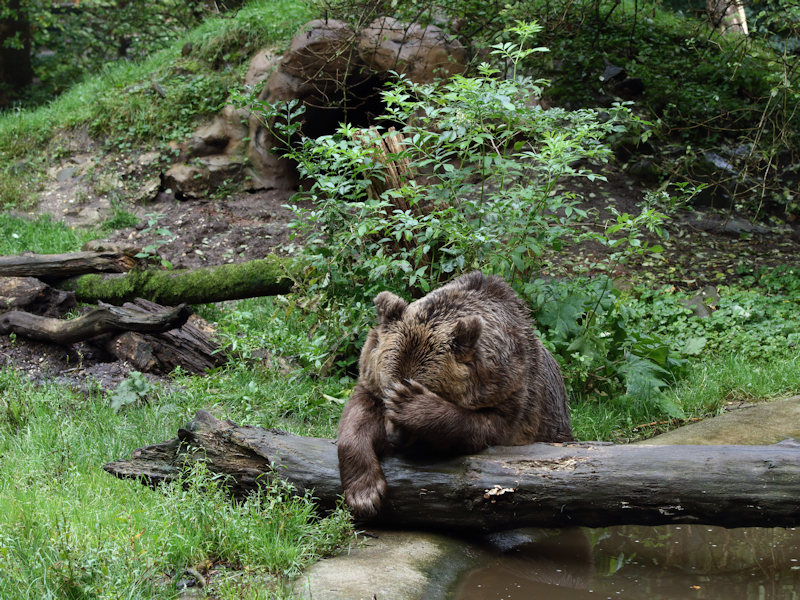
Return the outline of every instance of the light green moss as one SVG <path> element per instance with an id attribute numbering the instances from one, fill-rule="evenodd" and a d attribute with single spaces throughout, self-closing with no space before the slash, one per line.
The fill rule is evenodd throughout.
<path id="1" fill-rule="evenodd" d="M 138 297 L 167 305 L 175 305 L 180 303 L 199 304 L 227 300 L 290 293 L 293 284 L 292 273 L 294 259 L 279 257 L 270 257 L 241 264 L 230 264 L 188 271 L 132 271 L 127 274 L 118 276 L 86 275 L 68 281 L 62 287 L 76 292 L 78 301 L 94 303 L 98 300 L 117 305 Z"/>

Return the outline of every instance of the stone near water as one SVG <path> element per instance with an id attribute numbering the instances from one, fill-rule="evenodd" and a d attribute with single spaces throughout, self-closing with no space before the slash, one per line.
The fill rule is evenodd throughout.
<path id="1" fill-rule="evenodd" d="M 381 600 L 427 600 L 444 597 L 463 573 L 483 562 L 485 553 L 473 544 L 440 534 L 383 530 L 370 530 L 370 536 L 359 535 L 351 546 L 337 556 L 314 564 L 298 579 L 294 590 L 298 598 L 318 600 L 350 600 L 362 598 L 368 600 L 375 597 Z"/>
<path id="2" fill-rule="evenodd" d="M 786 399 L 768 402 L 739 410 L 717 417 L 690 424 L 638 443 L 644 445 L 766 445 L 773 444 L 789 439 L 800 439 L 800 395 Z"/>

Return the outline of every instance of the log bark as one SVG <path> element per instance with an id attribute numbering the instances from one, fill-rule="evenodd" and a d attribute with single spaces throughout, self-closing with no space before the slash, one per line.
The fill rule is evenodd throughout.
<path id="1" fill-rule="evenodd" d="M 292 275 L 293 259 L 273 256 L 264 259 L 238 264 L 230 264 L 187 271 L 132 271 L 126 274 L 114 274 L 108 275 L 92 274 L 68 279 L 59 283 L 58 287 L 65 290 L 74 291 L 78 301 L 90 303 L 101 301 L 116 305 L 142 298 L 165 305 L 175 305 L 179 303 L 198 304 L 291 293 L 293 285 Z"/>
<path id="2" fill-rule="evenodd" d="M 119 273 L 126 272 L 133 268 L 138 262 L 133 256 L 120 252 L 96 252 L 88 251 L 62 254 L 43 254 L 26 253 L 9 256 L 0 256 L 0 276 L 12 277 L 63 278 L 90 273 L 107 272 Z"/>
<path id="3" fill-rule="evenodd" d="M 480 454 L 432 460 L 391 457 L 381 462 L 388 481 L 388 494 L 377 522 L 398 526 L 486 532 L 529 526 L 546 527 L 601 527 L 624 524 L 649 525 L 692 523 L 730 527 L 787 527 L 800 525 L 800 445 L 795 442 L 770 446 L 665 446 L 621 445 L 589 442 L 490 448 Z M 296 437 L 279 431 L 236 425 L 201 410 L 176 438 L 163 443 L 135 450 L 131 459 L 106 464 L 104 470 L 121 478 L 135 478 L 152 485 L 175 479 L 193 461 L 202 460 L 211 471 L 228 475 L 231 492 L 239 497 L 257 488 L 260 482 L 277 476 L 292 483 L 300 494 L 310 488 L 324 510 L 333 507 L 342 493 L 334 440 Z"/>
<path id="4" fill-rule="evenodd" d="M 74 293 L 56 289 L 32 277 L 0 277 L 0 311 L 19 310 L 41 316 L 56 318 L 63 316 L 77 305 Z"/>
<path id="5" fill-rule="evenodd" d="M 107 305 L 100 303 L 100 307 L 78 318 L 67 321 L 53 318 L 43 317 L 20 311 L 11 311 L 0 315 L 0 335 L 8 335 L 12 333 L 31 339 L 59 344 L 71 344 L 115 331 L 161 332 L 182 326 L 191 314 L 191 309 L 185 304 L 153 314 Z"/>
<path id="6" fill-rule="evenodd" d="M 198 374 L 225 364 L 227 359 L 219 351 L 219 345 L 210 337 L 211 330 L 204 330 L 203 324 L 208 324 L 196 315 L 192 315 L 181 327 L 158 333 L 148 334 L 129 331 L 103 340 L 102 346 L 111 354 L 134 365 L 139 371 L 169 373 L 179 366 L 188 372 Z M 163 314 L 167 309 L 161 305 L 142 299 L 138 299 L 132 303 L 123 304 L 124 309 L 153 314 Z"/>

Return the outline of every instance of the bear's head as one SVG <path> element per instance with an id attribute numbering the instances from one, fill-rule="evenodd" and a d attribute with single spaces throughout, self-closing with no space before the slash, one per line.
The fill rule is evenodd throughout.
<path id="1" fill-rule="evenodd" d="M 479 353 L 479 342 L 484 323 L 480 316 L 471 315 L 454 318 L 452 311 L 424 299 L 410 305 L 400 297 L 385 291 L 375 297 L 378 321 L 363 349 L 360 362 L 361 378 L 374 393 L 382 396 L 389 387 L 404 380 L 414 380 L 448 401 L 458 404 L 474 380 L 474 365 Z"/>

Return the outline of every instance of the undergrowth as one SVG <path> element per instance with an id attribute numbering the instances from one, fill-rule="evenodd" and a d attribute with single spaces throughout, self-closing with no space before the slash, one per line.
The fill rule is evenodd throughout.
<path id="1" fill-rule="evenodd" d="M 75 229 L 71 228 L 61 221 L 56 221 L 49 215 L 39 215 L 31 218 L 21 217 L 8 212 L 1 212 L 0 217 L 0 255 L 9 255 L 30 252 L 46 254 L 52 254 L 79 251 L 85 242 L 98 238 L 100 233 L 93 230 Z"/>
<path id="2" fill-rule="evenodd" d="M 238 503 L 229 499 L 222 482 L 199 466 L 176 483 L 153 491 L 134 481 L 121 481 L 102 471 L 104 463 L 129 456 L 133 449 L 173 437 L 201 407 L 221 416 L 268 427 L 279 426 L 304 435 L 332 436 L 339 405 L 312 418 L 302 409 L 304 399 L 315 398 L 322 390 L 310 382 L 293 382 L 244 365 L 202 378 L 176 375 L 170 387 L 154 384 L 148 402 L 114 411 L 107 396 L 97 388 L 76 393 L 63 385 L 47 384 L 34 386 L 24 374 L 7 367 L 0 372 L 0 596 L 5 599 L 76 598 L 173 598 L 187 567 L 213 564 L 219 573 L 209 580 L 209 591 L 222 597 L 239 598 L 269 590 L 273 596 L 288 597 L 292 579 L 310 562 L 335 550 L 347 538 L 351 525 L 346 512 L 338 510 L 326 517 L 317 516 L 311 495 L 294 496 L 284 485 L 266 485 L 260 492 Z"/>

